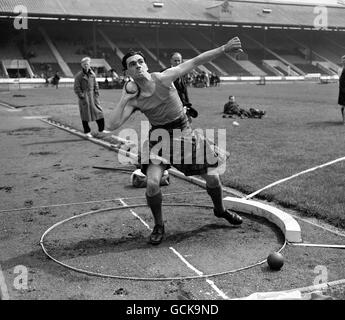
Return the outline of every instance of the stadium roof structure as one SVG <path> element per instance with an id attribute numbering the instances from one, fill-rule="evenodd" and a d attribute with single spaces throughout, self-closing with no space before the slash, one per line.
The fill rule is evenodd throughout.
<path id="1" fill-rule="evenodd" d="M 27 10 L 29 18 L 75 20 L 86 21 L 90 20 L 108 22 L 163 24 L 202 25 L 212 25 L 235 26 L 239 25 L 302 28 L 310 28 L 315 29 L 315 22 L 323 9 L 326 13 L 327 29 L 345 30 L 345 0 L 338 0 L 338 4 L 324 5 L 321 10 L 319 5 L 307 3 L 295 3 L 256 0 L 96 0 L 0 0 L 0 18 L 7 18 L 19 15 L 15 11 L 16 6 L 24 6 Z"/>

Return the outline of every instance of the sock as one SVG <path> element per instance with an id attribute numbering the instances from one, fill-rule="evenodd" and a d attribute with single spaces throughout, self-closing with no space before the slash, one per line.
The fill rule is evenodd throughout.
<path id="1" fill-rule="evenodd" d="M 206 185 L 206 189 L 212 200 L 214 205 L 214 210 L 218 213 L 222 213 L 226 210 L 225 209 L 223 202 L 223 191 L 221 185 L 219 185 L 216 187 L 215 188 L 211 188 Z"/>
<path id="2" fill-rule="evenodd" d="M 87 121 L 82 121 L 82 123 L 84 131 L 85 134 L 91 132 L 91 130 L 89 126 Z"/>
<path id="3" fill-rule="evenodd" d="M 102 119 L 96 120 L 96 124 L 97 122 L 99 132 L 103 132 L 105 126 L 105 122 L 103 117 Z"/>
<path id="4" fill-rule="evenodd" d="M 154 217 L 155 223 L 155 224 L 164 225 L 162 217 L 162 194 L 160 190 L 157 194 L 151 197 L 146 194 L 146 197 L 147 203 L 151 210 Z"/>

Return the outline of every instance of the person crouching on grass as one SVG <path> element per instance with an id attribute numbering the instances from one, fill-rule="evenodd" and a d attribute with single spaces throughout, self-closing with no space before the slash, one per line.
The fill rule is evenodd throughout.
<path id="1" fill-rule="evenodd" d="M 141 171 L 147 176 L 146 197 L 147 203 L 152 212 L 155 224 L 149 239 L 150 243 L 155 245 L 162 242 L 165 232 L 162 211 L 162 195 L 160 187 L 161 178 L 164 171 L 173 166 L 187 176 L 200 175 L 205 179 L 207 192 L 211 198 L 214 205 L 214 213 L 216 217 L 223 218 L 233 225 L 238 225 L 242 224 L 242 218 L 237 214 L 226 209 L 223 202 L 222 187 L 218 172 L 209 173 L 207 169 L 218 165 L 211 165 L 205 161 L 201 164 L 195 162 L 196 148 L 192 149 L 194 153 L 192 163 L 180 158 L 179 163 L 174 163 L 173 136 L 173 129 L 180 129 L 181 135 L 181 141 L 191 141 L 197 147 L 196 139 L 184 112 L 183 106 L 173 82 L 178 78 L 190 72 L 198 66 L 208 62 L 226 53 L 237 52 L 241 50 L 241 43 L 239 38 L 235 37 L 222 46 L 202 53 L 197 56 L 174 67 L 169 68 L 161 73 L 149 73 L 144 55 L 140 52 L 130 51 L 122 58 L 122 64 L 125 71 L 135 82 L 140 90 L 129 95 L 124 87 L 120 101 L 114 109 L 110 118 L 108 130 L 115 130 L 122 126 L 136 110 L 142 111 L 148 119 L 151 125 L 148 142 L 150 150 L 159 142 L 151 139 L 151 132 L 158 128 L 168 130 L 170 138 L 170 158 L 169 164 L 156 164 L 150 158 L 146 159 L 144 154 L 141 159 Z M 210 144 L 205 138 L 206 150 L 212 150 Z M 219 154 L 212 151 L 215 158 L 219 159 L 218 166 L 221 161 Z M 205 155 L 204 159 L 210 159 Z"/>

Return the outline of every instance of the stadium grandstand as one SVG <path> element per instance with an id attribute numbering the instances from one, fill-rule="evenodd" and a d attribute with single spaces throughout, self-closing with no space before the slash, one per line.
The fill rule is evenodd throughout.
<path id="1" fill-rule="evenodd" d="M 51 76 L 57 71 L 65 78 L 72 78 L 80 68 L 81 57 L 88 56 L 92 58 L 93 67 L 100 78 L 112 74 L 122 76 L 121 58 L 128 49 L 132 48 L 144 52 L 152 71 L 159 71 L 169 65 L 169 53 L 179 50 L 187 60 L 201 52 L 222 44 L 234 36 L 239 36 L 242 42 L 244 52 L 238 56 L 225 55 L 203 66 L 198 70 L 217 74 L 222 77 L 233 76 L 241 77 L 260 76 L 301 76 L 316 75 L 337 76 L 340 66 L 340 58 L 345 52 L 345 0 L 327 1 L 327 5 L 314 1 L 307 1 L 213 0 L 80 0 L 0 0 L 0 23 L 1 27 L 0 54 L 0 78 L 36 78 L 43 79 Z M 319 23 L 322 12 L 327 14 L 323 19 L 323 24 Z"/>

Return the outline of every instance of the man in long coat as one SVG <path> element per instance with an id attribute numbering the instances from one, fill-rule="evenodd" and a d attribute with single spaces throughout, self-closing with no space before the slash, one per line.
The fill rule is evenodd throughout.
<path id="1" fill-rule="evenodd" d="M 74 91 L 79 99 L 79 109 L 83 127 L 84 128 L 84 132 L 87 136 L 91 137 L 91 130 L 89 126 L 89 121 L 96 121 L 97 123 L 99 132 L 104 132 L 105 134 L 104 128 L 105 124 L 103 111 L 100 105 L 99 98 L 99 87 L 97 82 L 95 73 L 91 70 L 91 59 L 88 57 L 84 57 L 81 61 L 82 70 L 75 75 L 74 87 Z"/>
<path id="2" fill-rule="evenodd" d="M 339 80 L 339 90 L 338 103 L 341 107 L 342 118 L 343 120 L 344 126 L 345 124 L 345 116 L 344 112 L 345 106 L 345 55 L 343 56 L 342 57 L 342 61 L 343 67 Z"/>

